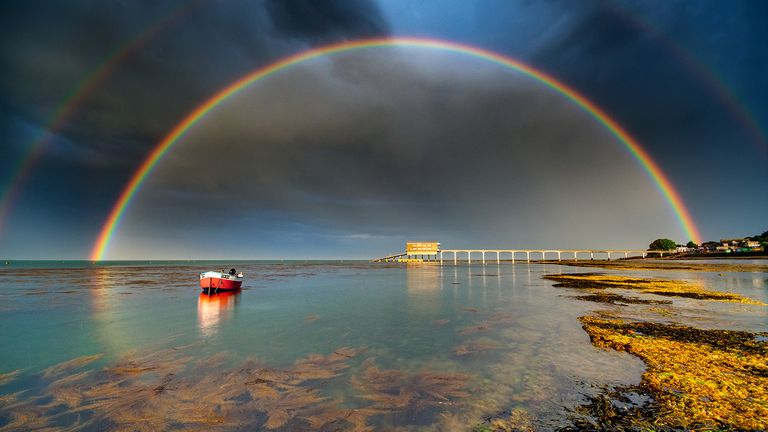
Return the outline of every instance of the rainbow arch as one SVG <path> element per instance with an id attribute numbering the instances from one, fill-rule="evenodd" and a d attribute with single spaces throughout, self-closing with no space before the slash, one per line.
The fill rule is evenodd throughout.
<path id="1" fill-rule="evenodd" d="M 195 109 L 171 130 L 169 134 L 153 149 L 128 182 L 108 216 L 91 251 L 90 260 L 102 260 L 112 237 L 128 205 L 148 175 L 164 155 L 198 122 L 208 113 L 230 97 L 254 83 L 299 63 L 324 56 L 355 50 L 399 46 L 439 50 L 468 55 L 515 70 L 537 80 L 565 97 L 590 114 L 616 137 L 638 161 L 670 205 L 683 229 L 691 240 L 700 243 L 700 235 L 691 216 L 679 194 L 660 168 L 633 137 L 605 112 L 574 89 L 558 81 L 554 77 L 509 57 L 480 48 L 442 40 L 406 37 L 368 39 L 344 42 L 311 49 L 289 56 L 251 72 L 221 90 Z"/>

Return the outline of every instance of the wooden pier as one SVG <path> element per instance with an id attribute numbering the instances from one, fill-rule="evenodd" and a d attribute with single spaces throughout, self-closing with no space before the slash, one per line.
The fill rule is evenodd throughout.
<path id="1" fill-rule="evenodd" d="M 513 263 L 517 261 L 523 261 L 527 262 L 536 261 L 556 260 L 561 261 L 565 259 L 576 261 L 589 258 L 589 260 L 600 259 L 610 260 L 618 255 L 620 258 L 639 257 L 645 258 L 650 255 L 662 257 L 673 253 L 673 251 L 650 250 L 634 250 L 630 249 L 616 250 L 601 249 L 597 250 L 566 250 L 548 249 L 544 250 L 526 249 L 519 250 L 509 249 L 460 249 L 438 250 L 429 254 L 406 252 L 393 254 L 373 260 L 373 262 L 438 262 L 442 265 L 446 261 L 458 264 L 460 258 L 470 264 L 474 261 L 485 264 L 489 261 L 497 263 L 504 261 L 509 261 Z"/>

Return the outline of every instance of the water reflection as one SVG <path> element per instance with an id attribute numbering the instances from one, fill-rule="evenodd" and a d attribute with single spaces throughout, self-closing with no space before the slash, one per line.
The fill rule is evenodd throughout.
<path id="1" fill-rule="evenodd" d="M 203 336 L 208 337 L 215 335 L 221 323 L 231 318 L 233 314 L 241 294 L 238 290 L 237 292 L 223 292 L 211 294 L 201 293 L 198 299 L 198 326 Z"/>
<path id="2" fill-rule="evenodd" d="M 90 302 L 90 318 L 94 325 L 94 331 L 100 346 L 100 351 L 112 354 L 118 354 L 131 348 L 130 327 L 125 320 L 121 319 L 125 312 L 123 308 L 125 296 L 120 294 L 120 283 L 124 273 L 119 269 L 107 267 L 99 267 L 92 270 L 91 280 L 92 288 L 88 290 Z"/>
<path id="3" fill-rule="evenodd" d="M 442 269 L 437 266 L 414 263 L 415 264 L 408 264 L 406 274 L 408 301 L 408 310 L 416 315 L 423 314 L 431 315 L 440 311 L 441 307 L 440 291 L 442 279 Z"/>

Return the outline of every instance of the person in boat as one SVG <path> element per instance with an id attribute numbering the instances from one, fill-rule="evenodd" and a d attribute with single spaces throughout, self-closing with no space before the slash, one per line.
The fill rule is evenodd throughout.
<path id="1" fill-rule="evenodd" d="M 231 268 L 229 271 L 229 275 L 234 276 L 237 274 L 237 273 L 235 268 Z"/>

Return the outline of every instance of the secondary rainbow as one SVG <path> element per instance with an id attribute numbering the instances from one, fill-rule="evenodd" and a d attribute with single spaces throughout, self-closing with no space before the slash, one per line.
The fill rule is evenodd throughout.
<path id="1" fill-rule="evenodd" d="M 35 139 L 11 166 L 5 179 L 0 185 L 0 235 L 3 230 L 5 220 L 18 196 L 25 180 L 30 174 L 37 160 L 41 157 L 50 141 L 55 135 L 79 110 L 84 104 L 108 79 L 116 71 L 118 66 L 162 32 L 203 2 L 205 0 L 191 0 L 173 9 L 156 20 L 132 38 L 117 46 L 81 80 L 77 84 L 57 106 L 45 127 L 36 135 Z"/>
<path id="2" fill-rule="evenodd" d="M 689 51 L 649 21 L 632 12 L 617 2 L 606 3 L 610 9 L 622 17 L 638 30 L 644 33 L 664 48 L 683 66 L 694 76 L 715 96 L 730 115 L 735 120 L 754 146 L 759 156 L 763 158 L 768 157 L 768 140 L 765 133 L 758 122 L 743 101 L 739 100 L 723 79 L 716 74 L 713 70 L 705 66 Z"/>
<path id="3" fill-rule="evenodd" d="M 635 157 L 673 209 L 682 228 L 691 240 L 699 242 L 700 236 L 692 218 L 680 196 L 667 177 L 644 149 L 614 120 L 601 109 L 578 92 L 547 74 L 511 58 L 477 47 L 441 40 L 404 37 L 357 40 L 329 45 L 304 51 L 287 57 L 249 73 L 223 89 L 195 109 L 182 121 L 154 148 L 129 181 L 111 211 L 92 249 L 91 260 L 102 259 L 129 203 L 153 168 L 172 147 L 181 138 L 208 113 L 230 97 L 254 83 L 299 63 L 325 56 L 348 51 L 384 47 L 403 47 L 433 49 L 468 55 L 513 69 L 539 81 L 567 98 L 590 114 L 610 131 Z"/>

